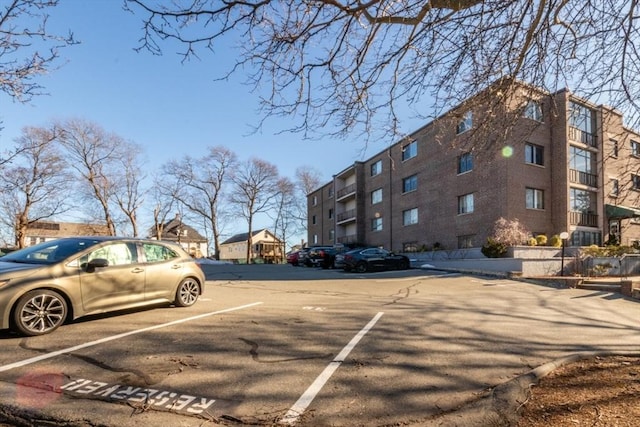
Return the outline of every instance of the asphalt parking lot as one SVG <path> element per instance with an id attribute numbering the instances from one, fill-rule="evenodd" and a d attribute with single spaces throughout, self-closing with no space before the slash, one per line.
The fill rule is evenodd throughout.
<path id="1" fill-rule="evenodd" d="M 437 425 L 444 415 L 478 400 L 487 391 L 553 359 L 584 351 L 635 351 L 640 344 L 640 304 L 617 295 L 573 289 L 558 289 L 516 281 L 413 270 L 360 274 L 277 265 L 205 265 L 208 280 L 203 298 L 191 308 L 161 307 L 94 317 L 64 326 L 49 336 L 23 338 L 0 330 L 0 420 L 16 423 L 36 420 L 32 425 L 150 426 L 254 425 L 348 426 L 357 425 Z"/>

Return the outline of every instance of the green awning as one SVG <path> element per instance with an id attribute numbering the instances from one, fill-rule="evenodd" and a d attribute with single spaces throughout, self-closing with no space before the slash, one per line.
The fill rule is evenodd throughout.
<path id="1" fill-rule="evenodd" d="M 640 217 L 640 209 L 639 209 L 617 205 L 611 205 L 607 204 L 605 207 L 605 212 L 606 216 L 610 219 L 623 219 Z"/>

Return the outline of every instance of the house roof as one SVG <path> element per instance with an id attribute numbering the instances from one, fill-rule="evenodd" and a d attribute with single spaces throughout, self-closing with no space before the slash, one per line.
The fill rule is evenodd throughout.
<path id="1" fill-rule="evenodd" d="M 234 235 L 228 239 L 221 243 L 222 244 L 228 244 L 241 242 L 245 242 L 249 240 L 249 233 L 247 232 L 245 233 L 241 233 Z M 266 230 L 267 229 L 261 229 L 252 232 L 252 237 Z"/>
<path id="2" fill-rule="evenodd" d="M 176 217 L 163 225 L 163 231 L 161 237 L 160 235 L 161 240 L 179 240 L 183 242 L 206 243 L 207 239 L 201 235 L 198 231 L 189 225 L 183 222 L 180 216 L 176 214 Z M 156 230 L 152 230 L 152 238 L 156 236 L 153 233 Z"/>
<path id="3" fill-rule="evenodd" d="M 101 224 L 79 223 L 41 221 L 37 221 L 29 225 L 27 232 L 27 236 L 48 237 L 61 237 L 84 236 L 106 236 L 110 235 L 109 226 Z"/>

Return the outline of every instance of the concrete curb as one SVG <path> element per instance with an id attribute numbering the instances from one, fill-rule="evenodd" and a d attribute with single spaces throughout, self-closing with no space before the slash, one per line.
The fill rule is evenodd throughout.
<path id="1" fill-rule="evenodd" d="M 445 427 L 464 427 L 510 426 L 516 424 L 520 418 L 519 409 L 529 398 L 531 394 L 531 387 L 537 384 L 541 379 L 562 366 L 582 360 L 598 357 L 620 356 L 635 357 L 640 357 L 640 352 L 617 352 L 593 351 L 576 353 L 548 362 L 513 379 L 497 386 L 476 400 L 452 412 L 439 416 L 423 425 Z"/>

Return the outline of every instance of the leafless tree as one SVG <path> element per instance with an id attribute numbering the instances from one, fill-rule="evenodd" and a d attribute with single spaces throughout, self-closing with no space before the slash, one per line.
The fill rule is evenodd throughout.
<path id="1" fill-rule="evenodd" d="M 111 235 L 116 235 L 116 222 L 112 205 L 116 192 L 120 190 L 118 185 L 120 173 L 122 169 L 122 159 L 126 157 L 131 147 L 124 139 L 117 135 L 106 132 L 102 127 L 95 123 L 81 119 L 69 119 L 56 125 L 60 140 L 68 156 L 70 166 L 77 174 L 79 183 L 84 187 L 86 200 L 90 206 L 97 206 L 101 213 L 102 219 L 107 226 Z"/>
<path id="2" fill-rule="evenodd" d="M 567 86 L 582 96 L 614 106 L 626 114 L 630 124 L 638 124 L 640 91 L 640 8 L 636 1 L 604 0 L 370 0 L 306 0 L 193 1 L 187 5 L 169 0 L 125 0 L 128 9 L 139 15 L 143 23 L 142 47 L 160 55 L 166 42 L 183 46 L 181 53 L 185 59 L 201 54 L 203 50 L 215 51 L 229 41 L 237 41 L 238 57 L 229 74 L 249 69 L 248 81 L 263 95 L 263 117 L 284 115 L 297 119 L 289 130 L 307 133 L 330 129 L 333 135 L 351 137 L 359 131 L 368 136 L 381 130 L 388 135 L 403 135 L 401 121 L 409 116 L 434 119 L 493 82 L 519 80 L 553 92 Z M 505 126 L 505 119 L 489 114 L 483 120 L 492 122 L 492 126 Z M 501 89 L 513 89 L 508 84 Z"/>
<path id="3" fill-rule="evenodd" d="M 276 166 L 263 160 L 255 158 L 251 158 L 239 166 L 232 177 L 234 187 L 230 196 L 231 203 L 237 207 L 239 212 L 247 221 L 248 228 L 247 263 L 252 263 L 252 248 L 251 239 L 253 232 L 253 221 L 256 214 L 268 211 L 272 206 L 272 202 L 278 191 L 278 170 Z"/>
<path id="4" fill-rule="evenodd" d="M 209 148 L 206 156 L 195 158 L 187 156 L 179 160 L 173 160 L 162 166 L 162 172 L 164 185 L 173 190 L 173 198 L 193 215 L 204 220 L 207 226 L 210 227 L 213 240 L 215 256 L 219 257 L 221 231 L 225 214 L 222 202 L 225 187 L 230 173 L 237 163 L 236 155 L 226 147 L 218 146 Z"/>
<path id="5" fill-rule="evenodd" d="M 65 171 L 67 165 L 57 143 L 56 135 L 50 129 L 31 127 L 22 129 L 22 135 L 16 140 L 19 155 L 15 158 L 13 163 L 0 174 L 0 185 L 2 189 L 2 196 L 0 200 L 0 207 L 3 212 L 2 218 L 12 224 L 15 234 L 15 243 L 19 249 L 25 247 L 25 239 L 28 227 L 35 222 L 43 220 L 64 212 L 69 205 L 67 204 L 69 175 Z"/>
<path id="6" fill-rule="evenodd" d="M 176 200 L 173 195 L 178 193 L 179 184 L 174 181 L 172 183 L 174 187 L 169 186 L 166 178 L 160 173 L 155 175 L 152 186 L 150 190 L 153 204 L 153 228 L 149 234 L 160 240 L 164 230 L 164 226 L 167 222 L 169 215 L 173 213 Z"/>
<path id="7" fill-rule="evenodd" d="M 41 94 L 43 89 L 37 81 L 37 78 L 54 70 L 60 58 L 60 49 L 77 43 L 72 34 L 62 35 L 50 33 L 47 26 L 49 15 L 48 11 L 58 6 L 58 0 L 4 0 L 0 9 L 0 90 L 16 101 L 21 102 L 28 102 L 33 96 Z"/>
<path id="8" fill-rule="evenodd" d="M 131 228 L 132 235 L 138 238 L 138 211 L 143 202 L 143 196 L 142 183 L 146 176 L 144 169 L 140 161 L 142 151 L 141 147 L 129 141 L 128 147 L 123 153 L 122 157 L 115 160 L 115 165 L 120 166 L 119 170 L 114 171 L 116 175 L 116 188 L 113 194 L 114 200 L 126 218 Z"/>
<path id="9" fill-rule="evenodd" d="M 274 227 L 273 232 L 279 239 L 286 243 L 290 236 L 297 231 L 299 231 L 299 223 L 297 213 L 297 204 L 295 184 L 288 178 L 282 176 L 276 184 L 277 192 L 274 198 L 274 206 L 273 213 Z"/>
<path id="10" fill-rule="evenodd" d="M 300 230 L 306 230 L 308 218 L 307 203 L 307 195 L 318 189 L 321 183 L 321 173 L 312 167 L 308 166 L 301 166 L 296 169 L 295 174 L 296 193 L 295 200 L 295 214 Z"/>

